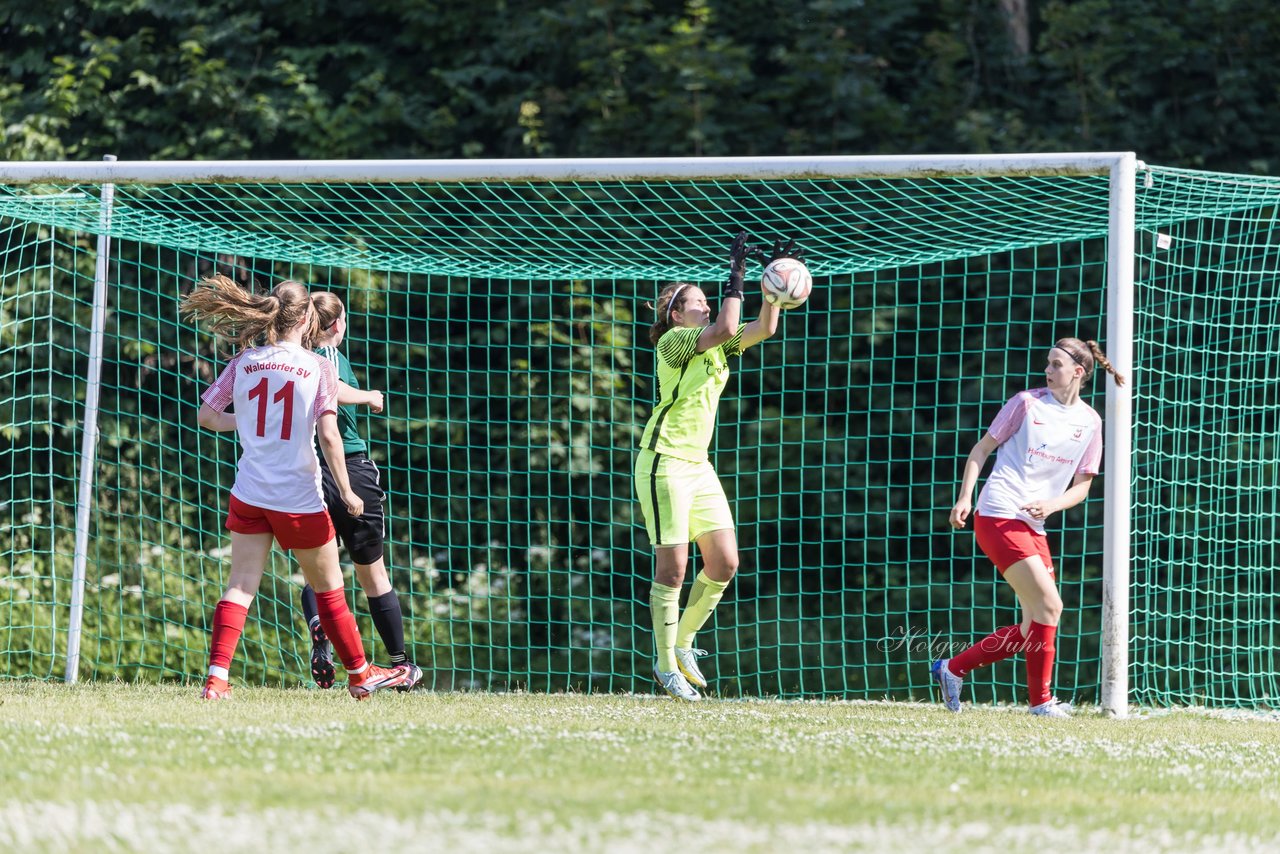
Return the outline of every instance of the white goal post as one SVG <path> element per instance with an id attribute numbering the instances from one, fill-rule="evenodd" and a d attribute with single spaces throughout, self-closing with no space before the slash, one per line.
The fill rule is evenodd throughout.
<path id="1" fill-rule="evenodd" d="M 629 158 L 458 160 L 95 162 L 0 162 L 0 185 L 85 184 L 102 186 L 102 223 L 111 223 L 111 185 L 231 182 L 430 182 L 513 181 L 752 179 L 848 178 L 853 179 L 1085 175 L 1110 177 L 1110 197 L 1107 269 L 1107 347 L 1112 359 L 1127 376 L 1133 378 L 1135 176 L 1141 165 L 1132 152 L 980 155 L 680 158 Z M 1101 706 L 1107 714 L 1122 718 L 1127 714 L 1128 678 L 1132 424 L 1133 380 L 1120 387 L 1110 378 L 1106 380 L 1104 576 L 1101 652 Z M 79 604 L 83 594 L 83 542 L 88 533 L 91 474 L 95 454 L 96 386 L 91 382 L 84 422 L 81 485 L 77 517 L 77 571 L 72 601 Z M 101 354 L 100 318 L 107 302 L 103 251 L 94 298 L 93 352 Z M 69 661 L 67 680 L 75 680 L 73 663 Z M 76 630 L 80 617 L 72 612 L 70 625 Z"/>

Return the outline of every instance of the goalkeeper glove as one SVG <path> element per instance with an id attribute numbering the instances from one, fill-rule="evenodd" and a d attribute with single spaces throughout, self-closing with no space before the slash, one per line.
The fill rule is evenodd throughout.
<path id="1" fill-rule="evenodd" d="M 739 231 L 731 245 L 729 253 L 729 265 L 730 273 L 722 294 L 722 298 L 743 298 L 744 279 L 747 259 L 760 251 L 747 244 L 748 234 L 744 231 Z"/>
<path id="2" fill-rule="evenodd" d="M 771 250 L 767 253 L 762 249 L 752 247 L 752 254 L 766 266 L 782 258 L 790 258 L 803 263 L 804 250 L 795 245 L 795 239 L 783 238 L 776 241 Z"/>

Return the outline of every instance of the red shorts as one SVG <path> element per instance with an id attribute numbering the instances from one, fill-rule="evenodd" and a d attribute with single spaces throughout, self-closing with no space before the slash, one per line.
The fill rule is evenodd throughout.
<path id="1" fill-rule="evenodd" d="M 283 549 L 311 549 L 323 546 L 335 538 L 335 530 L 328 513 L 324 511 L 309 513 L 290 513 L 260 508 L 246 503 L 231 495 L 227 519 L 225 527 L 232 532 L 244 534 L 272 534 Z"/>
<path id="2" fill-rule="evenodd" d="M 981 549 L 1002 574 L 1012 565 L 1033 556 L 1039 556 L 1052 577 L 1054 573 L 1053 561 L 1046 535 L 1036 531 L 1024 521 L 1015 519 L 981 517 L 976 511 L 973 515 L 976 540 Z"/>

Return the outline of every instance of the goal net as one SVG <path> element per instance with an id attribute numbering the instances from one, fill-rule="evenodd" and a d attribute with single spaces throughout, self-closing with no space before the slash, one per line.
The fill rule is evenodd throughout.
<path id="1" fill-rule="evenodd" d="M 235 437 L 199 430 L 194 419 L 200 393 L 226 360 L 207 335 L 178 318 L 177 303 L 199 277 L 217 271 L 264 287 L 286 277 L 339 294 L 349 307 L 346 352 L 362 385 L 385 392 L 386 412 L 359 416 L 388 491 L 388 567 L 404 606 L 411 653 L 434 689 L 651 691 L 647 594 L 653 563 L 630 480 L 635 449 L 656 393 L 646 305 L 665 280 L 695 280 L 717 293 L 727 245 L 740 226 L 762 242 L 790 234 L 804 244 L 817 285 L 806 307 L 786 313 L 778 335 L 734 362 L 711 453 L 736 515 L 743 570 L 698 642 L 713 653 L 714 688 L 723 695 L 928 698 L 928 662 L 1019 618 L 1011 595 L 966 532 L 947 526 L 964 456 L 1011 394 L 1041 384 L 1045 350 L 1062 335 L 1107 340 L 1113 180 L 1105 161 L 1062 157 L 1002 161 L 897 159 L 441 164 L 299 164 L 272 175 L 273 164 L 162 164 L 119 164 L 120 172 L 0 168 L 0 443 L 0 523 L 8 548 L 0 565 L 0 677 L 62 677 L 69 634 L 78 638 L 75 676 L 169 681 L 201 676 L 207 663 L 208 623 L 230 567 L 224 512 L 237 456 Z M 1131 698 L 1146 703 L 1255 704 L 1272 695 L 1277 438 L 1275 253 L 1270 247 L 1277 182 L 1148 167 L 1137 173 L 1133 361 L 1132 477 L 1128 543 Z M 1056 682 L 1063 697 L 1098 703 L 1102 689 L 1104 532 L 1111 523 L 1102 488 L 1048 526 L 1065 604 Z M 232 677 L 250 684 L 305 684 L 308 649 L 296 565 L 277 551 L 252 611 Z M 975 702 L 1020 699 L 1020 659 L 971 677 Z M 81 530 L 82 610 L 78 597 L 76 515 L 85 420 L 99 425 Z M 91 351 L 98 235 L 110 235 L 101 359 Z M 350 573 L 351 600 L 376 659 L 383 654 Z M 1106 418 L 1100 373 L 1084 396 Z"/>

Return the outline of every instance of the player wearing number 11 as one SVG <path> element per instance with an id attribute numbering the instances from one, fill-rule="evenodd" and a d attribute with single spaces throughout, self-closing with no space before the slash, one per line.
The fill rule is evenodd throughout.
<path id="1" fill-rule="evenodd" d="M 317 434 L 343 501 L 354 516 L 362 513 L 363 501 L 351 488 L 336 418 L 338 382 L 334 365 L 303 346 L 316 335 L 315 314 L 306 288 L 295 282 L 282 282 L 266 295 L 248 292 L 223 275 L 203 279 L 183 300 L 180 311 L 188 317 L 207 321 L 212 333 L 234 341 L 240 349 L 204 394 L 197 418 L 201 426 L 220 432 L 236 430 L 242 451 L 231 491 L 226 526 L 231 533 L 232 563 L 227 589 L 214 611 L 208 676 L 201 695 L 205 700 L 229 697 L 229 668 L 274 542 L 294 553 L 305 579 L 316 591 L 321 624 L 347 669 L 349 693 L 360 700 L 380 689 L 400 685 L 410 676 L 407 667 L 381 668 L 366 661 L 357 624 L 346 604 L 333 524 L 325 508 L 314 438 Z"/>

